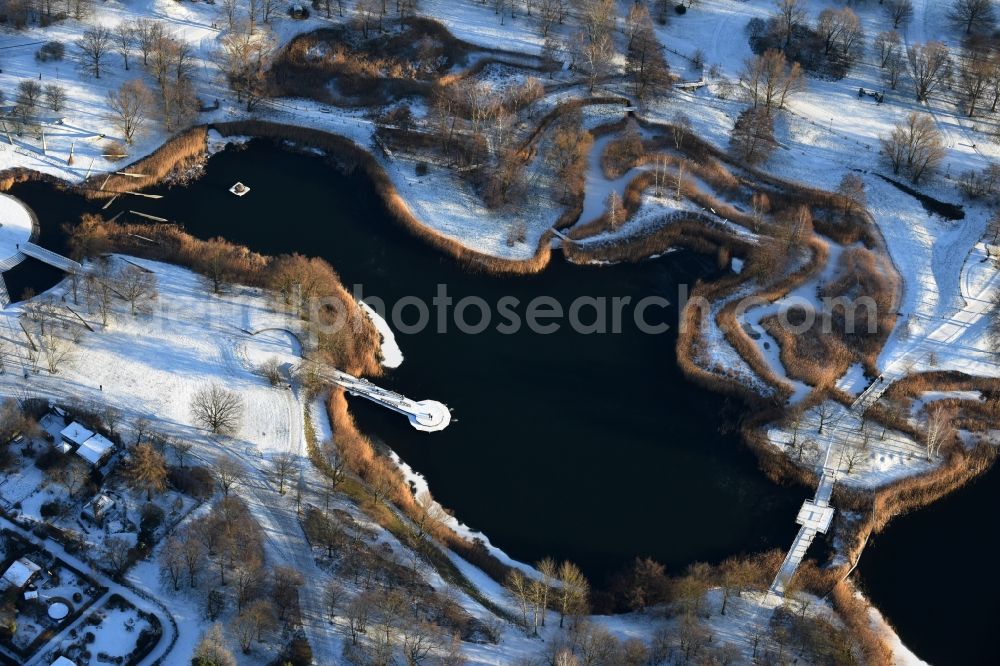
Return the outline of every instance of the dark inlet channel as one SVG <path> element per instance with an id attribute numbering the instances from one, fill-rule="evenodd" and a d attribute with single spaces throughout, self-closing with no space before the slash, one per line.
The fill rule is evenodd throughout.
<path id="1" fill-rule="evenodd" d="M 733 554 L 788 547 L 795 532 L 794 517 L 808 490 L 774 486 L 757 468 L 755 459 L 736 434 L 719 432 L 725 415 L 738 416 L 740 407 L 685 381 L 675 363 L 676 308 L 648 311 L 671 324 L 668 333 L 642 334 L 627 315 L 621 335 L 582 335 L 563 328 L 556 334 L 501 334 L 492 326 L 481 334 L 437 333 L 432 327 L 413 335 L 396 334 L 406 361 L 377 382 L 417 399 L 437 399 L 451 406 L 455 419 L 444 432 L 418 433 L 401 416 L 355 398 L 350 405 L 364 431 L 395 449 L 414 469 L 426 476 L 437 499 L 515 558 L 532 562 L 546 555 L 574 560 L 597 582 L 638 555 L 655 557 L 675 572 L 695 561 L 718 561 Z M 392 302 L 414 295 L 429 303 L 442 283 L 455 300 L 476 295 L 492 304 L 509 295 L 525 303 L 537 295 L 551 296 L 567 307 L 574 298 L 661 295 L 676 304 L 679 285 L 714 276 L 714 262 L 682 251 L 636 265 L 579 267 L 556 258 L 542 274 L 523 277 L 495 277 L 469 272 L 393 224 L 367 178 L 343 175 L 321 157 L 290 152 L 257 140 L 244 150 L 228 149 L 210 159 L 204 177 L 183 188 L 162 189 L 164 200 L 131 199 L 117 201 L 104 215 L 127 208 L 178 221 L 200 238 L 220 235 L 268 255 L 295 252 L 327 258 L 348 286 L 363 284 L 364 294 Z M 41 184 L 26 184 L 11 190 L 35 209 L 43 226 L 72 220 L 99 207 Z M 252 190 L 240 199 L 227 191 L 238 180 Z"/>

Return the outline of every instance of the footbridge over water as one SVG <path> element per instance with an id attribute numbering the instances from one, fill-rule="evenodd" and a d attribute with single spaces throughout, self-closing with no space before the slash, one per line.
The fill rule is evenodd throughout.
<path id="1" fill-rule="evenodd" d="M 10 297 L 1 273 L 12 269 L 29 257 L 36 259 L 65 272 L 82 272 L 83 268 L 81 264 L 38 245 L 34 242 L 40 233 L 37 219 L 33 212 L 21 200 L 6 194 L 0 194 L 0 307 L 5 307 L 10 304 Z"/>
<path id="2" fill-rule="evenodd" d="M 407 417 L 411 425 L 418 430 L 429 432 L 440 431 L 447 427 L 451 420 L 451 412 L 445 404 L 432 400 L 413 400 L 396 392 L 380 387 L 365 379 L 356 377 L 338 370 L 315 366 L 322 378 L 345 389 L 349 394 L 362 397 L 382 406 L 402 414 Z"/>

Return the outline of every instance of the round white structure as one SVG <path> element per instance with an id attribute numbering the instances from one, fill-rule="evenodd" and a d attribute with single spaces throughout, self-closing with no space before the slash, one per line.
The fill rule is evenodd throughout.
<path id="1" fill-rule="evenodd" d="M 0 194 L 0 272 L 9 270 L 25 260 L 25 256 L 20 249 L 34 237 L 36 228 L 35 215 L 21 200 L 6 194 Z"/>
<path id="2" fill-rule="evenodd" d="M 413 402 L 413 410 L 408 413 L 410 423 L 416 429 L 427 432 L 432 432 L 442 430 L 450 424 L 451 414 L 447 406 L 440 402 L 431 400 Z"/>
<path id="3" fill-rule="evenodd" d="M 26 257 L 19 249 L 32 240 L 36 225 L 34 213 L 22 202 L 13 196 L 0 193 L 0 271 L 9 269 L 21 262 Z"/>
<path id="4" fill-rule="evenodd" d="M 69 608 L 65 603 L 59 602 L 53 602 L 48 607 L 48 616 L 54 620 L 63 620 L 69 613 Z"/>

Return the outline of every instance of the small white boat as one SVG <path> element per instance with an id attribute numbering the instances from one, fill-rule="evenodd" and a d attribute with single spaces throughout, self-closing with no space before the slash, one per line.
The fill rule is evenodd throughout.
<path id="1" fill-rule="evenodd" d="M 246 186 L 241 182 L 237 182 L 228 190 L 234 195 L 242 197 L 250 192 L 250 188 Z"/>

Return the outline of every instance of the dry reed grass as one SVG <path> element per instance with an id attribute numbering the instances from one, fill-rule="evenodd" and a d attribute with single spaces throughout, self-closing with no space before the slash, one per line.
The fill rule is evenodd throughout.
<path id="1" fill-rule="evenodd" d="M 417 504 L 407 482 L 398 468 L 389 458 L 378 453 L 371 441 L 359 431 L 353 418 L 349 412 L 346 397 L 343 390 L 338 388 L 331 393 L 328 405 L 332 430 L 338 450 L 349 470 L 370 485 L 383 485 L 389 480 L 387 498 L 407 516 L 416 521 L 422 520 L 421 509 Z M 490 554 L 481 543 L 465 539 L 440 522 L 430 521 L 427 531 L 443 545 L 502 584 L 510 568 Z"/>
<path id="2" fill-rule="evenodd" d="M 151 154 L 120 169 L 122 172 L 144 174 L 143 178 L 134 178 L 129 176 L 97 174 L 84 181 L 79 187 L 85 197 L 92 199 L 107 199 L 119 192 L 139 190 L 157 185 L 169 176 L 200 160 L 204 159 L 205 155 L 207 130 L 207 126 L 196 126 L 177 134 Z"/>

